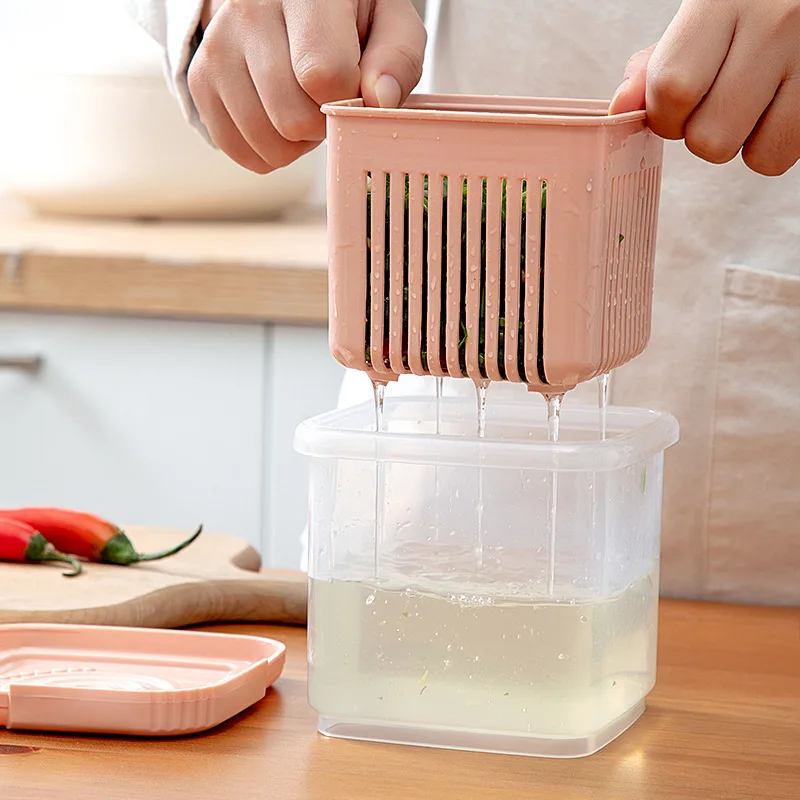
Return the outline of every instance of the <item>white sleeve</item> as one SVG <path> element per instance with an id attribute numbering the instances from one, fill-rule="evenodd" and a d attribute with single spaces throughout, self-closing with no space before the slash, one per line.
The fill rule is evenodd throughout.
<path id="1" fill-rule="evenodd" d="M 210 143 L 210 138 L 200 119 L 189 91 L 187 75 L 189 65 L 198 45 L 198 30 L 203 0 L 123 0 L 128 12 L 137 22 L 164 49 L 164 70 L 169 88 L 178 101 L 185 118 Z"/>

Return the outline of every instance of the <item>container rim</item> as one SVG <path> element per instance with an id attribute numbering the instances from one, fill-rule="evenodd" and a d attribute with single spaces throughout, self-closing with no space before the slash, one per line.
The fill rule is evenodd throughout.
<path id="1" fill-rule="evenodd" d="M 618 470 L 660 454 L 679 440 L 679 425 L 675 417 L 667 412 L 628 407 L 610 406 L 607 411 L 608 438 L 564 441 L 556 444 L 545 441 L 506 440 L 427 433 L 386 432 L 379 434 L 367 428 L 374 419 L 374 405 L 369 402 L 346 408 L 327 412 L 304 421 L 296 428 L 294 443 L 296 452 L 312 458 L 391 462 L 427 465 L 540 470 L 563 472 L 589 472 Z M 576 405 L 562 410 L 562 426 L 597 431 L 597 407 Z M 523 404 L 519 402 L 499 401 L 492 404 L 493 417 L 504 419 L 520 418 Z M 396 406 L 433 405 L 434 399 L 422 396 L 401 396 L 386 399 L 385 408 L 388 416 Z M 447 406 L 474 409 L 474 403 L 465 398 L 445 398 L 441 401 Z"/>
<path id="2" fill-rule="evenodd" d="M 426 122 L 445 121 L 502 122 L 515 124 L 552 125 L 582 127 L 605 127 L 646 121 L 646 111 L 636 111 L 613 115 L 608 114 L 610 102 L 606 100 L 478 95 L 432 94 L 412 94 L 401 108 L 378 108 L 365 106 L 362 99 L 350 99 L 324 104 L 320 109 L 328 116 L 405 120 L 418 120 Z"/>

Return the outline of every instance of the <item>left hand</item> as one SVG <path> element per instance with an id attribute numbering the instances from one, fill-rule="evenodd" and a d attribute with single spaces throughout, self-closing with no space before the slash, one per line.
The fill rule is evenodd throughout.
<path id="1" fill-rule="evenodd" d="M 755 172 L 771 176 L 783 174 L 800 159 L 800 0 L 685 0 L 659 43 L 633 55 L 626 66 L 625 79 L 613 98 L 610 113 L 646 109 L 651 130 L 667 139 L 684 139 L 689 150 L 704 160 L 718 164 L 732 160 L 741 150 L 744 162 Z"/>

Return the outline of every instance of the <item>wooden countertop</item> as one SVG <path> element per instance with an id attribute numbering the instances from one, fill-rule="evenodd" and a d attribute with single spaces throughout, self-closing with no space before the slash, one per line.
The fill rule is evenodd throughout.
<path id="1" fill-rule="evenodd" d="M 67 219 L 39 217 L 0 204 L 0 309 L 116 314 L 244 321 L 325 324 L 327 320 L 327 261 L 325 224 L 322 212 L 308 213 L 299 219 L 266 223 L 228 222 L 190 223 Z"/>
<path id="2" fill-rule="evenodd" d="M 56 736 L 0 732 L 0 796 L 5 800 L 140 800 L 193 800 L 198 797 L 220 800 L 487 800 L 796 800 L 800 795 L 800 609 L 777 609 L 669 601 L 661 601 L 659 676 L 644 716 L 624 735 L 592 758 L 572 760 L 553 760 L 457 752 L 324 739 L 315 732 L 315 716 L 306 704 L 305 631 L 300 629 L 247 625 L 216 628 L 271 636 L 288 643 L 288 659 L 284 674 L 260 704 L 219 729 L 192 738 L 142 741 L 110 737 Z"/>

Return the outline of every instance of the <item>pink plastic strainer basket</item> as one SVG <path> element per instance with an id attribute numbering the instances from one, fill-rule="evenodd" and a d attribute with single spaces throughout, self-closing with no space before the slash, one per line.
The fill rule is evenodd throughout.
<path id="1" fill-rule="evenodd" d="M 330 345 L 338 362 L 386 382 L 406 373 L 521 382 L 544 394 L 562 392 L 631 360 L 643 350 L 650 336 L 654 260 L 663 142 L 647 128 L 644 111 L 608 117 L 608 104 L 601 101 L 414 95 L 401 110 L 366 108 L 360 100 L 326 104 L 329 157 L 328 201 L 330 258 Z"/>

